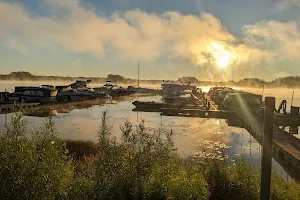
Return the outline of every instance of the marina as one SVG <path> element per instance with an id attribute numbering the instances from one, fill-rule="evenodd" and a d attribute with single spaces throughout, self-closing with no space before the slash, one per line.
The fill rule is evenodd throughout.
<path id="1" fill-rule="evenodd" d="M 91 200 L 125 199 L 149 200 L 300 200 L 300 48 L 300 0 L 252 1 L 186 1 L 174 0 L 170 1 L 60 0 L 0 0 L 0 70 L 0 200 L 40 199 Z"/>
<path id="2" fill-rule="evenodd" d="M 146 119 L 151 127 L 155 127 L 174 128 L 173 125 L 167 125 L 163 122 L 171 117 L 184 127 L 188 121 L 181 119 L 185 118 L 190 121 L 193 119 L 201 119 L 220 120 L 229 127 L 234 127 L 240 130 L 245 129 L 249 132 L 253 141 L 257 140 L 258 144 L 262 144 L 262 126 L 261 122 L 255 129 L 252 120 L 244 115 L 235 111 L 229 110 L 219 109 L 219 105 L 209 97 L 209 88 L 204 92 L 193 88 L 187 92 L 179 92 L 175 95 L 168 95 L 173 99 L 165 102 L 163 96 L 150 96 L 153 94 L 132 94 L 127 97 L 99 98 L 77 101 L 66 101 L 53 104 L 44 105 L 39 103 L 1 104 L 1 114 L 5 114 L 5 120 L 9 118 L 8 114 L 16 111 L 23 105 L 24 114 L 32 120 L 41 122 L 43 117 L 48 116 L 54 116 L 54 120 L 59 124 L 62 123 L 61 119 L 69 118 L 69 113 L 78 113 L 79 116 L 86 112 L 96 109 L 98 113 L 107 109 L 114 115 L 119 115 L 120 109 L 113 111 L 114 105 L 118 106 L 127 105 L 128 110 L 123 118 L 119 118 L 116 122 L 120 120 L 124 120 L 126 115 L 137 122 L 142 119 Z M 273 158 L 279 163 L 283 170 L 287 172 L 288 176 L 296 180 L 300 179 L 297 172 L 299 169 L 299 140 L 294 135 L 287 133 L 289 125 L 299 127 L 299 116 L 290 117 L 289 113 L 284 114 L 276 112 L 274 116 L 274 143 Z M 200 155 L 195 144 L 191 145 L 193 139 L 186 143 L 182 137 L 178 135 L 176 141 L 179 151 L 188 155 Z M 77 139 L 85 139 L 94 140 L 93 137 L 87 137 L 80 134 L 83 126 L 74 129 L 69 126 L 65 126 L 62 130 L 59 126 L 59 132 L 62 132 L 62 137 Z M 93 119 L 86 121 L 90 130 L 88 135 L 92 133 L 92 130 L 97 131 L 93 127 L 99 123 L 94 120 L 100 117 L 93 117 Z M 64 130 L 68 132 L 72 131 L 75 135 L 64 136 Z M 193 132 L 189 129 L 181 129 L 178 134 L 188 131 Z M 154 118 L 162 118 L 154 124 L 151 122 Z M 252 119 L 260 119 L 256 114 Z M 155 101 L 144 101 L 147 99 L 152 100 L 154 97 Z M 132 114 L 128 115 L 129 110 L 133 110 Z M 214 125 L 212 124 L 208 129 L 212 129 Z M 113 128 L 118 131 L 118 126 Z M 180 98 L 176 101 L 176 95 Z M 255 113 L 255 109 L 250 112 Z M 130 106 L 131 103 L 135 108 Z M 152 115 L 153 112 L 158 114 Z M 254 155 L 253 151 L 250 155 Z M 208 157 L 211 155 L 206 153 Z M 64 120 L 63 123 L 68 123 Z M 228 150 L 224 149 L 225 153 Z"/>

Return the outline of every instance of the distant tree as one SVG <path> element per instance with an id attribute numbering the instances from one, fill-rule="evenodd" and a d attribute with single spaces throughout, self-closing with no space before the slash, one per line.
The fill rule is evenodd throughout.
<path id="1" fill-rule="evenodd" d="M 30 77 L 33 75 L 29 72 L 23 71 L 19 71 L 17 72 L 12 72 L 9 74 L 10 76 L 21 77 Z"/>
<path id="2" fill-rule="evenodd" d="M 191 77 L 187 76 L 189 77 L 182 77 L 178 79 L 178 81 L 183 83 L 186 82 L 197 83 L 200 81 L 195 77 Z"/>
<path id="3" fill-rule="evenodd" d="M 238 84 L 239 86 L 248 87 L 262 87 L 265 82 L 263 80 L 256 78 L 246 78 L 244 79 L 243 79 L 239 81 L 238 80 Z"/>
<path id="4" fill-rule="evenodd" d="M 8 75 L 10 79 L 23 80 L 29 80 L 34 76 L 30 73 L 25 71 L 19 71 L 17 72 L 12 72 Z"/>
<path id="5" fill-rule="evenodd" d="M 298 76 L 289 76 L 287 77 L 275 79 L 276 80 L 272 81 L 272 85 L 276 87 L 280 86 L 287 87 L 299 87 L 300 85 L 300 77 Z"/>
<path id="6" fill-rule="evenodd" d="M 107 80 L 109 81 L 116 82 L 124 82 L 125 78 L 123 76 L 119 75 L 116 75 L 110 74 L 107 76 Z"/>

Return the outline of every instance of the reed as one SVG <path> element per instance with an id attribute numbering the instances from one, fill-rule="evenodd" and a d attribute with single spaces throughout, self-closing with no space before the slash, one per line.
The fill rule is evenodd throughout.
<path id="1" fill-rule="evenodd" d="M 65 140 L 66 146 L 66 147 L 68 150 L 68 155 L 72 156 L 76 161 L 82 161 L 88 157 L 93 157 L 97 155 L 99 151 L 98 152 L 98 147 L 96 143 L 90 141 L 76 140 L 72 140 L 68 139 L 70 140 Z"/>

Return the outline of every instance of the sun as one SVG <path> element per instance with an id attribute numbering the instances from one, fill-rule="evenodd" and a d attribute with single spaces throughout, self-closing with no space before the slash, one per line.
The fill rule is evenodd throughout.
<path id="1" fill-rule="evenodd" d="M 217 58 L 216 61 L 217 65 L 221 68 L 226 68 L 228 65 L 230 60 L 229 56 L 222 56 L 224 57 Z"/>
<path id="2" fill-rule="evenodd" d="M 208 51 L 211 53 L 213 60 L 217 66 L 221 68 L 225 68 L 230 64 L 232 63 L 232 55 L 224 46 L 220 44 L 215 42 L 211 42 L 207 47 Z"/>

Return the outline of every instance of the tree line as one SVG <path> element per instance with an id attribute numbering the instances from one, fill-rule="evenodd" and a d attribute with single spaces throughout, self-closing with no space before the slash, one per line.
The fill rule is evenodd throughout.
<path id="1" fill-rule="evenodd" d="M 300 76 L 291 76 L 279 78 L 268 82 L 261 79 L 255 78 L 246 78 L 236 81 L 231 80 L 229 81 L 207 81 L 199 80 L 198 78 L 190 76 L 185 76 L 172 81 L 180 83 L 189 83 L 196 84 L 200 86 L 221 86 L 252 87 L 259 88 L 266 87 L 270 88 L 275 87 L 279 87 L 300 88 Z M 29 72 L 23 71 L 16 72 L 12 72 L 7 75 L 0 75 L 0 80 L 5 81 L 9 80 L 26 81 L 67 81 L 74 82 L 79 79 L 90 79 L 94 83 L 103 83 L 107 81 L 111 81 L 115 83 L 121 83 L 126 84 L 137 85 L 137 79 L 126 78 L 120 75 L 116 74 L 108 74 L 107 77 L 74 77 L 52 76 L 48 76 L 34 75 Z M 165 80 L 140 80 L 140 84 L 152 84 L 156 85 L 160 84 Z"/>

